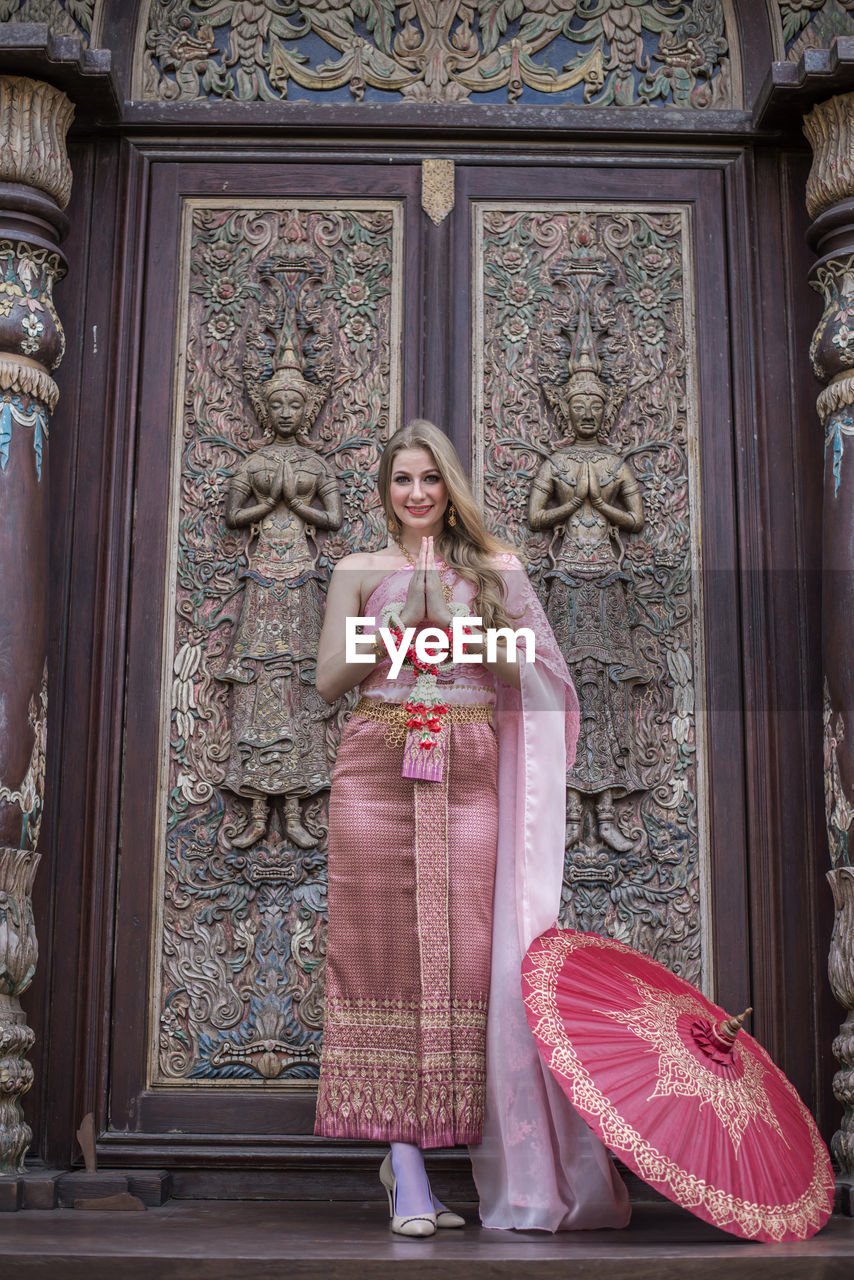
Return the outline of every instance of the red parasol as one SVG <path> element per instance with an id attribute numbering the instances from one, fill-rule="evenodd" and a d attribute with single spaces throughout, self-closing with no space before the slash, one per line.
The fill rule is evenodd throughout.
<path id="1" fill-rule="evenodd" d="M 527 1016 L 542 1056 L 574 1107 L 607 1146 L 646 1182 L 705 1221 L 739 1236 L 773 1242 L 808 1239 L 825 1224 L 834 1206 L 834 1178 L 829 1156 L 812 1118 L 794 1088 L 755 1039 L 739 1029 L 741 1019 L 731 1019 L 692 985 L 646 956 L 613 939 L 553 927 L 532 943 L 523 962 L 522 980 Z"/>

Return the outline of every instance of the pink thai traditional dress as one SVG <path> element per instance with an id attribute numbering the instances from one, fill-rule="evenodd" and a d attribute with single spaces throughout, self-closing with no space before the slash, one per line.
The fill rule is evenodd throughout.
<path id="1" fill-rule="evenodd" d="M 539 602 L 519 561 L 509 554 L 500 560 L 513 627 L 529 627 L 535 635 L 535 659 L 521 658 L 521 691 L 496 680 L 481 664 L 441 664 L 438 678 L 445 706 L 439 777 L 404 777 L 404 752 L 413 746 L 400 713 L 417 675 L 406 667 L 390 681 L 388 660 L 373 667 L 361 687 L 362 700 L 344 730 L 333 775 L 329 823 L 329 920 L 325 1025 L 315 1133 L 329 1137 L 409 1142 L 424 1149 L 468 1143 L 485 1226 L 546 1229 L 622 1226 L 628 1221 L 628 1198 L 603 1146 L 582 1121 L 542 1065 L 526 1021 L 521 993 L 521 958 L 531 941 L 557 919 L 563 871 L 566 771 L 578 732 L 577 702 L 571 679 Z M 384 579 L 366 602 L 364 614 L 380 620 L 389 607 L 403 607 L 412 568 L 406 565 Z M 461 578 L 453 582 L 452 601 L 469 604 L 474 589 Z"/>

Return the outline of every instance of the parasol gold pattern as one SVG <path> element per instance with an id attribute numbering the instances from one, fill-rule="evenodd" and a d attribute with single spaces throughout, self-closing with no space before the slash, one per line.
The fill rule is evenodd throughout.
<path id="1" fill-rule="evenodd" d="M 598 1010 L 605 1016 L 628 1027 L 640 1039 L 647 1041 L 658 1055 L 658 1074 L 651 1097 L 691 1097 L 712 1108 L 732 1143 L 736 1158 L 747 1123 L 754 1118 L 760 1119 L 771 1127 L 782 1141 L 786 1141 L 764 1087 L 767 1071 L 758 1057 L 743 1054 L 733 1046 L 731 1073 L 724 1074 L 720 1064 L 704 1052 L 703 1040 L 710 1037 L 707 1006 L 692 995 L 660 991 L 638 978 L 633 981 L 642 1002 L 627 1011 Z"/>
<path id="2" fill-rule="evenodd" d="M 542 1057 L 575 1108 L 606 1145 L 646 1182 L 699 1217 L 735 1235 L 766 1241 L 804 1240 L 822 1228 L 833 1208 L 834 1178 L 829 1156 L 812 1118 L 794 1088 L 763 1048 L 696 988 L 651 959 L 613 939 L 554 928 L 533 942 L 523 963 L 522 982 L 528 1020 Z"/>

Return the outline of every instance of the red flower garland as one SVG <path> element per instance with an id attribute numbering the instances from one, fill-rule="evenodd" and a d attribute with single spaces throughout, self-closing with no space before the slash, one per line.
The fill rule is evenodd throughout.
<path id="1" fill-rule="evenodd" d="M 450 708 L 448 704 L 437 700 L 427 703 L 410 699 L 403 705 L 408 717 L 406 725 L 407 729 L 420 729 L 423 733 L 418 747 L 422 750 L 431 750 L 436 744 L 435 737 L 431 739 L 430 734 L 438 734 L 444 727 L 444 717 L 448 715 Z M 407 648 L 404 665 L 410 665 L 421 674 L 437 676 L 439 665 L 447 659 L 447 654 L 435 662 L 422 661 L 417 655 L 413 641 Z M 399 645 L 403 637 L 403 630 L 395 624 L 390 624 L 388 628 Z M 450 627 L 442 629 L 452 645 L 452 631 Z"/>

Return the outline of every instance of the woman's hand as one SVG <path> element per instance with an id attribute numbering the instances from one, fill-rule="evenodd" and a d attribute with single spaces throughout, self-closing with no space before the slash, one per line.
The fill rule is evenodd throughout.
<path id="1" fill-rule="evenodd" d="M 426 618 L 425 581 L 426 559 L 426 539 L 422 538 L 422 543 L 403 606 L 400 613 L 400 621 L 404 628 L 412 626 L 416 627 Z"/>
<path id="2" fill-rule="evenodd" d="M 444 629 L 450 626 L 453 616 L 444 598 L 442 579 L 436 566 L 434 551 L 434 540 L 432 536 L 422 539 L 422 548 L 419 560 L 425 559 L 425 594 L 426 616 L 431 624 Z"/>
<path id="3" fill-rule="evenodd" d="M 416 626 L 425 621 L 444 629 L 451 625 L 453 615 L 445 602 L 441 577 L 436 566 L 433 538 L 423 537 L 418 557 L 400 616 L 403 627 Z"/>

